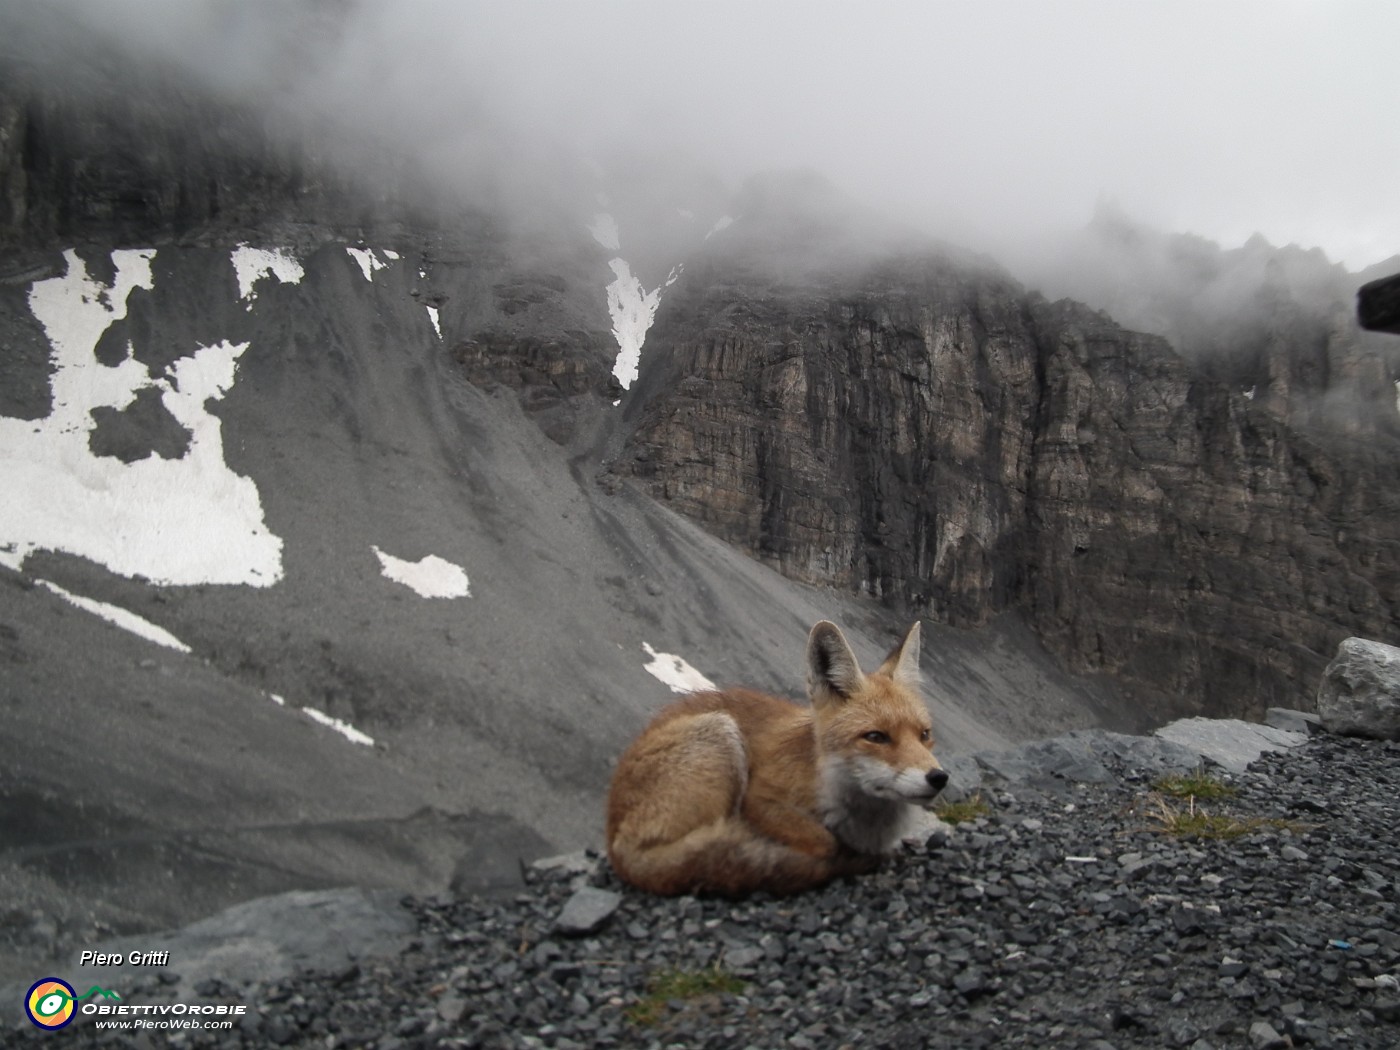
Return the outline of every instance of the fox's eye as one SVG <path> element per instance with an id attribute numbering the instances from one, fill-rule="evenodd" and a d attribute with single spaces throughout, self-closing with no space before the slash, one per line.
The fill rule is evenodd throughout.
<path id="1" fill-rule="evenodd" d="M 890 738 L 886 733 L 877 730 L 864 733 L 862 738 L 867 741 L 876 744 L 889 744 Z"/>
<path id="2" fill-rule="evenodd" d="M 926 728 L 921 730 L 920 736 L 919 738 L 921 742 L 927 744 L 931 743 L 932 737 L 930 729 Z"/>

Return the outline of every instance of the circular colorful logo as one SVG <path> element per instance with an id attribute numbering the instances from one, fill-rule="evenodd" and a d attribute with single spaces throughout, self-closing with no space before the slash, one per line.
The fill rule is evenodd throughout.
<path id="1" fill-rule="evenodd" d="M 59 978 L 43 978 L 30 987 L 25 1002 L 26 1014 L 31 1022 L 42 1029 L 53 1030 L 65 1027 L 73 1020 L 76 992 L 71 985 Z"/>

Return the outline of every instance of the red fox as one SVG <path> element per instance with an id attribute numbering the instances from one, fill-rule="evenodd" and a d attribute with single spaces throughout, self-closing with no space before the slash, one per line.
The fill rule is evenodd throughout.
<path id="1" fill-rule="evenodd" d="M 917 621 L 875 672 L 863 674 L 845 637 L 834 624 L 824 620 L 813 627 L 807 645 L 809 707 L 741 688 L 688 695 L 663 709 L 620 758 L 609 792 L 606 833 L 610 863 L 624 881 L 656 894 L 711 893 L 735 897 L 761 890 L 786 895 L 819 886 L 838 876 L 869 871 L 902 838 L 912 806 L 928 806 L 949 780 L 932 754 L 931 719 L 918 691 L 920 631 Z"/>

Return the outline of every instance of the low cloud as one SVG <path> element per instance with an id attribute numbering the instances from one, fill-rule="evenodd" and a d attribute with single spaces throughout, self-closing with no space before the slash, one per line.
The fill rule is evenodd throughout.
<path id="1" fill-rule="evenodd" d="M 233 0 L 54 0 L 8 15 L 42 23 L 55 41 L 77 23 L 141 57 L 174 64 L 207 88 L 264 107 L 270 119 L 315 121 L 354 141 L 377 141 L 422 165 L 438 183 L 464 193 L 491 180 L 569 195 L 588 192 L 590 173 L 626 152 L 688 158 L 733 186 L 753 172 L 778 168 L 815 168 L 858 200 L 936 236 L 995 253 L 1083 225 L 1105 193 L 1150 225 L 1239 245 L 1257 230 L 1275 244 L 1317 245 L 1355 269 L 1392 255 L 1400 246 L 1400 204 L 1392 190 L 1400 162 L 1400 129 L 1386 108 L 1400 88 L 1392 44 L 1400 35 L 1400 7 L 1388 2 L 1174 2 L 954 3 L 718 2 L 682 5 L 628 2 L 476 4 L 454 0 L 309 0 L 305 3 L 250 4 Z M 60 46 L 51 69 L 64 75 Z"/>

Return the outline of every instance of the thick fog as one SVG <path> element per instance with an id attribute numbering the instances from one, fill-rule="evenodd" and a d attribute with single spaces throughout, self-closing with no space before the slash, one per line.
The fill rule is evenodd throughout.
<path id="1" fill-rule="evenodd" d="M 1233 247 L 1259 231 L 1272 243 L 1317 246 L 1355 270 L 1400 252 L 1400 124 L 1392 112 L 1400 91 L 1400 5 L 1390 1 L 1193 0 L 861 3 L 839 0 L 712 0 L 705 2 L 382 0 L 247 3 L 242 0 L 4 0 L 27 19 L 74 18 L 138 52 L 174 61 L 214 89 L 334 123 L 347 134 L 381 137 L 465 191 L 489 169 L 505 179 L 568 181 L 628 153 L 656 151 L 678 173 L 692 160 L 733 186 L 755 170 L 815 168 L 856 199 L 941 238 L 1002 254 L 1085 224 L 1102 200 L 1157 229 L 1195 232 Z"/>

